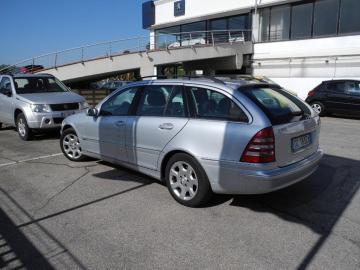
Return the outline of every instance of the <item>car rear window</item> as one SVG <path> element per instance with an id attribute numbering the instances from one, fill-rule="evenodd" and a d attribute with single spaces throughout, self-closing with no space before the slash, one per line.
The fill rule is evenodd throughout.
<path id="1" fill-rule="evenodd" d="M 276 87 L 266 86 L 254 86 L 252 87 L 240 88 L 240 91 L 243 93 L 259 106 L 269 118 L 272 124 L 282 124 L 290 122 L 298 121 L 306 117 L 312 113 L 310 111 L 304 103 L 291 94 L 281 89 Z"/>

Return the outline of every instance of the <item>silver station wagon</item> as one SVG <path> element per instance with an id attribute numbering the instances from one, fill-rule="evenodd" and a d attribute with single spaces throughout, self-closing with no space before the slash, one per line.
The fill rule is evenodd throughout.
<path id="1" fill-rule="evenodd" d="M 83 113 L 70 116 L 63 120 L 60 145 L 65 156 L 73 161 L 80 161 L 89 156 L 125 166 L 165 182 L 172 196 L 181 204 L 192 207 L 200 206 L 207 202 L 213 193 L 230 194 L 256 194 L 265 193 L 280 189 L 298 182 L 312 174 L 317 168 L 323 153 L 319 148 L 320 119 L 306 103 L 276 85 L 255 80 L 199 78 L 195 79 L 157 80 L 134 82 L 116 91 L 95 107 Z"/>

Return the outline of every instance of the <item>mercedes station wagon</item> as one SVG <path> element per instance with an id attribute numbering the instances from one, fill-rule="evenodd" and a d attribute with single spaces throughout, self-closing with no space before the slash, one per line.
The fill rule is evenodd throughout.
<path id="1" fill-rule="evenodd" d="M 86 112 L 67 117 L 62 124 L 60 146 L 65 156 L 72 161 L 81 161 L 88 157 L 94 157 L 130 168 L 165 182 L 173 198 L 183 205 L 193 207 L 200 206 L 207 202 L 213 193 L 226 194 L 258 194 L 271 192 L 288 186 L 305 179 L 316 170 L 323 155 L 319 147 L 320 120 L 318 115 L 303 101 L 276 85 L 255 80 L 224 79 L 210 78 L 141 81 L 132 83 L 114 92 L 95 107 Z"/>

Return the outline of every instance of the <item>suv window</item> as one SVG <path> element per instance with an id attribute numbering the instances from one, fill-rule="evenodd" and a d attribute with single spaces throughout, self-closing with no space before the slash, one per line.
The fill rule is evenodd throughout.
<path id="1" fill-rule="evenodd" d="M 4 94 L 5 90 L 10 90 L 11 92 L 11 80 L 7 77 L 3 77 L 0 83 L 0 93 L 3 94 Z"/>
<path id="2" fill-rule="evenodd" d="M 185 117 L 185 104 L 183 95 L 182 86 L 176 86 L 166 85 L 164 86 L 156 85 L 146 87 L 140 100 L 139 105 L 137 111 L 137 115 L 144 116 L 158 116 L 181 117 Z"/>
<path id="3" fill-rule="evenodd" d="M 248 122 L 248 119 L 245 113 L 229 98 L 219 92 L 203 88 L 193 87 L 186 87 L 189 92 L 195 108 L 195 114 L 197 118 L 213 119 L 243 122 Z"/>
<path id="4" fill-rule="evenodd" d="M 123 116 L 128 114 L 131 105 L 138 89 L 138 87 L 133 87 L 135 88 L 130 88 L 120 92 L 116 94 L 110 98 L 102 105 L 100 114 L 102 115 Z"/>
<path id="5" fill-rule="evenodd" d="M 327 85 L 327 89 L 333 92 L 341 93 L 345 93 L 346 89 L 346 83 L 344 82 L 328 82 Z"/>

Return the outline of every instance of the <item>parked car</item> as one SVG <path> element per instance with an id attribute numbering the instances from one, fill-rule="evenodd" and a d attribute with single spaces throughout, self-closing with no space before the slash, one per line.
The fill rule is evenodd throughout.
<path id="1" fill-rule="evenodd" d="M 106 83 L 102 86 L 101 85 L 101 89 L 105 89 L 110 91 L 110 93 L 111 93 L 117 89 L 131 82 L 129 81 L 110 81 Z"/>
<path id="2" fill-rule="evenodd" d="M 181 204 L 193 207 L 203 204 L 209 199 L 212 193 L 245 194 L 254 194 L 265 193 L 280 189 L 298 182 L 312 174 L 317 168 L 323 153 L 319 148 L 320 121 L 318 116 L 305 102 L 283 90 L 277 85 L 265 83 L 249 83 L 245 80 L 202 79 L 159 80 L 135 82 L 113 93 L 94 108 L 84 113 L 67 117 L 62 124 L 60 146 L 65 156 L 72 161 L 82 161 L 88 156 L 119 164 L 149 175 L 166 183 L 171 194 Z"/>
<path id="3" fill-rule="evenodd" d="M 45 68 L 41 65 L 26 65 L 28 66 L 20 67 L 19 69 L 19 73 L 23 74 L 30 73 L 34 73 L 43 69 Z"/>
<path id="4" fill-rule="evenodd" d="M 327 114 L 334 113 L 342 114 L 360 116 L 360 81 L 354 80 L 331 80 L 329 81 L 324 81 L 313 90 L 309 92 L 306 101 L 321 117 Z"/>
<path id="5" fill-rule="evenodd" d="M 72 92 L 62 83 L 52 75 L 47 75 L 20 74 L 16 75 L 4 75 L 0 76 L 0 128 L 3 123 L 11 125 L 16 127 L 21 139 L 26 140 L 30 140 L 34 131 L 55 128 L 60 128 L 63 120 L 66 116 L 80 112 L 88 107 L 84 98 Z"/>

